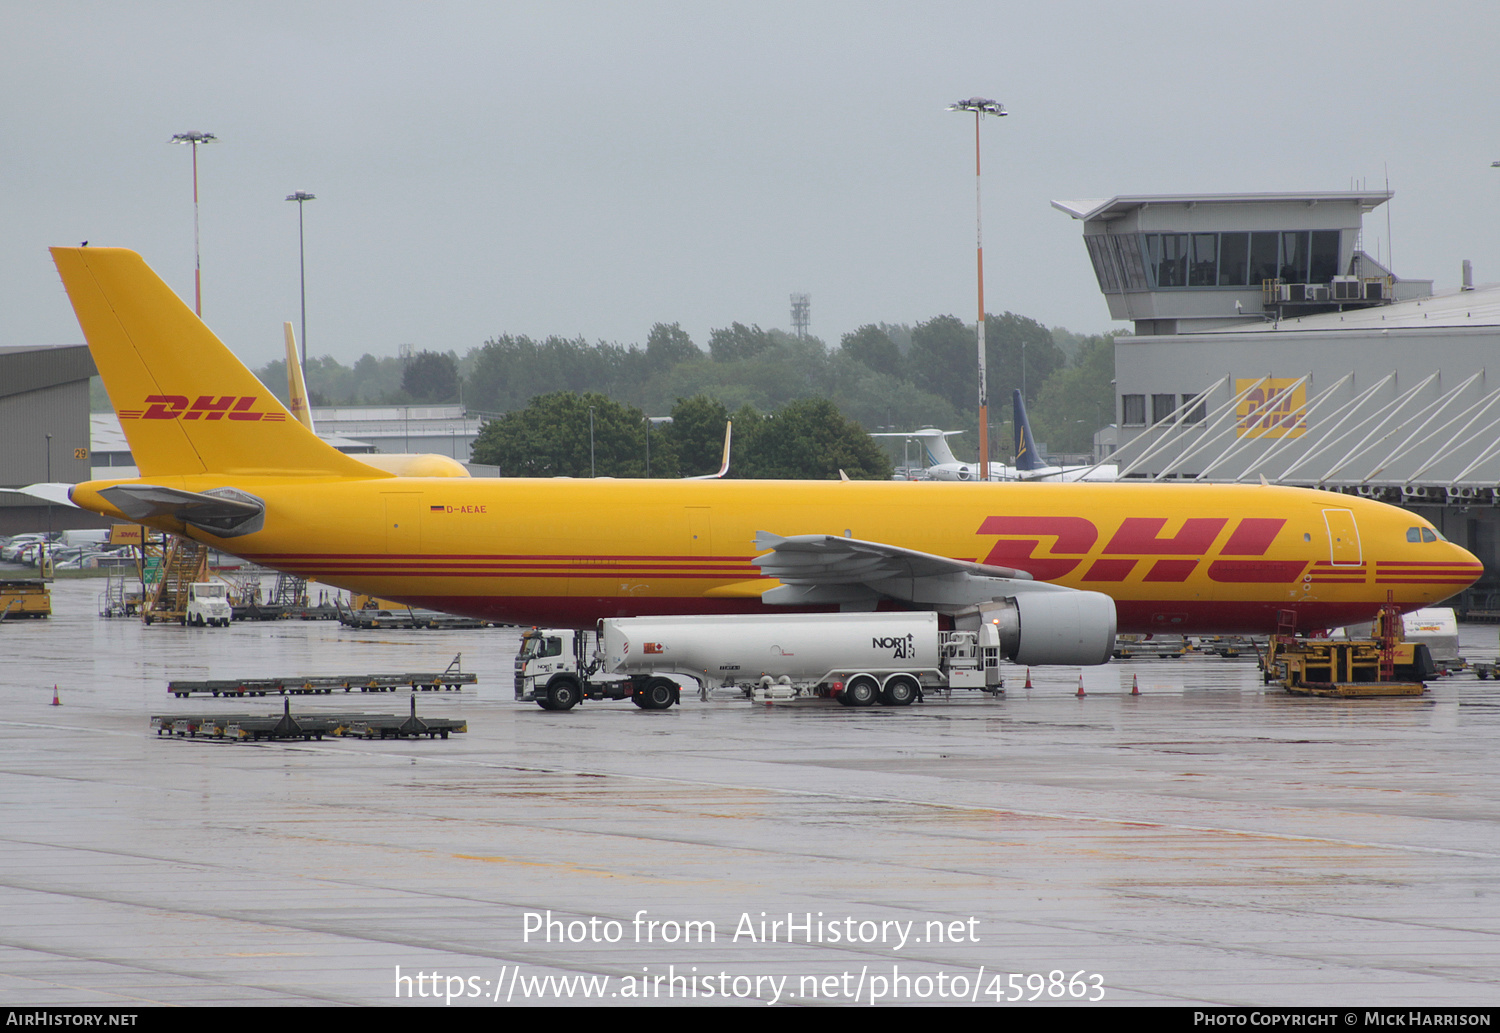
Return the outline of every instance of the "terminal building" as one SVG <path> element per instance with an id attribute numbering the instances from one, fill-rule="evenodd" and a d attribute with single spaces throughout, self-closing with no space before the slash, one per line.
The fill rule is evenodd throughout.
<path id="1" fill-rule="evenodd" d="M 1133 322 L 1134 335 L 1116 340 L 1116 461 L 1122 477 L 1278 483 L 1357 493 L 1414 509 L 1483 561 L 1487 574 L 1465 602 L 1472 609 L 1500 610 L 1500 588 L 1496 498 L 1500 477 L 1500 362 L 1491 380 L 1486 365 L 1500 357 L 1500 286 L 1471 286 L 1435 295 L 1430 280 L 1404 280 L 1363 251 L 1361 218 L 1392 197 L 1385 192 L 1128 196 L 1096 201 L 1056 201 L 1054 206 L 1083 223 L 1086 251 L 1113 317 Z"/>

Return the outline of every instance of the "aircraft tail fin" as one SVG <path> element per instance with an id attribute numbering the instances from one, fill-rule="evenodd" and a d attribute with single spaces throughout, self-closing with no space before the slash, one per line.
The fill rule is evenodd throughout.
<path id="1" fill-rule="evenodd" d="M 310 408 L 304 374 L 299 357 L 293 324 L 287 320 L 284 325 L 288 387 L 289 410 L 296 419 L 310 431 L 316 432 Z"/>
<path id="2" fill-rule="evenodd" d="M 1026 413 L 1024 401 L 1020 389 L 1013 389 L 1013 407 L 1015 442 L 1015 467 L 1021 473 L 1041 469 L 1047 466 L 1038 453 Z"/>
<path id="3" fill-rule="evenodd" d="M 962 431 L 945 431 L 935 428 L 929 427 L 910 432 L 881 432 L 871 433 L 870 437 L 898 437 L 917 441 L 923 448 L 928 465 L 955 465 L 959 463 L 947 442 L 947 437 L 963 433 Z"/>
<path id="4" fill-rule="evenodd" d="M 205 473 L 371 477 L 387 476 L 337 451 L 299 423 L 137 254 L 122 248 L 52 248 L 54 260 L 143 478 Z"/>

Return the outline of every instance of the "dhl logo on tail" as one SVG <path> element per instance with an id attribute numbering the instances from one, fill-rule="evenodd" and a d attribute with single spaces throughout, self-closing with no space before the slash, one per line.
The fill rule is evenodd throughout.
<path id="1" fill-rule="evenodd" d="M 141 419 L 146 420 L 201 419 L 211 421 L 225 418 L 240 422 L 283 421 L 288 417 L 285 412 L 259 411 L 253 410 L 259 396 L 226 396 L 200 395 L 191 404 L 185 395 L 150 395 L 145 398 L 146 409 L 120 409 L 117 414 L 121 420 Z"/>

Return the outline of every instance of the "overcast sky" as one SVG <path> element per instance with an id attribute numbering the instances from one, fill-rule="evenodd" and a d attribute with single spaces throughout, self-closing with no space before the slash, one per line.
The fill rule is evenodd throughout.
<path id="1" fill-rule="evenodd" d="M 1087 333 L 1114 328 L 1089 267 L 1079 225 L 1049 201 L 1137 193 L 1331 190 L 1392 185 L 1391 248 L 1383 208 L 1366 218 L 1366 249 L 1392 255 L 1398 273 L 1456 287 L 1463 258 L 1473 259 L 1479 281 L 1500 281 L 1500 105 L 1495 104 L 1500 3 L 1264 2 L 839 3 L 701 2 L 94 2 L 0 0 L 0 345 L 78 342 L 81 336 L 45 248 L 81 242 L 134 248 L 191 303 L 193 250 L 190 153 L 166 141 L 187 129 L 214 132 L 220 141 L 200 151 L 204 319 L 252 366 L 280 356 L 282 320 L 298 320 L 297 210 L 284 196 L 306 189 L 308 336 L 313 355 L 393 354 L 400 343 L 461 353 L 502 332 L 641 342 L 654 322 L 680 322 L 699 343 L 730 321 L 789 328 L 789 293 L 811 294 L 811 331 L 831 344 L 866 321 L 913 322 L 948 312 L 971 320 L 975 309 L 973 119 L 943 110 L 960 97 L 995 97 L 1012 113 L 983 124 L 987 305 Z"/>

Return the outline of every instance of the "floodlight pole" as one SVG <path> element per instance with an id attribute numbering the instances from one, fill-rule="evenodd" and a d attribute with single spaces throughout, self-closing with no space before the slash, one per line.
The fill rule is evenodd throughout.
<path id="1" fill-rule="evenodd" d="M 298 203 L 299 237 L 299 268 L 301 303 L 301 340 L 300 344 L 301 362 L 304 378 L 306 377 L 307 361 L 305 292 L 305 255 L 303 225 L 303 207 L 305 202 L 316 199 L 313 194 L 303 191 L 298 191 L 286 197 L 285 201 L 294 201 Z"/>
<path id="2" fill-rule="evenodd" d="M 976 217 L 976 233 L 978 300 L 977 328 L 980 480 L 989 480 L 990 460 L 988 425 L 988 401 L 985 336 L 985 318 L 980 177 L 980 145 L 979 122 L 982 115 L 1004 116 L 1008 114 L 1001 103 L 993 100 L 974 97 L 951 104 L 947 110 L 973 112 L 975 119 Z"/>
<path id="3" fill-rule="evenodd" d="M 194 220 L 195 270 L 195 312 L 201 319 L 201 270 L 200 247 L 198 171 L 196 150 L 199 143 L 206 144 L 217 141 L 214 134 L 197 131 L 191 131 L 184 133 L 174 134 L 170 143 L 191 145 L 192 154 Z"/>

